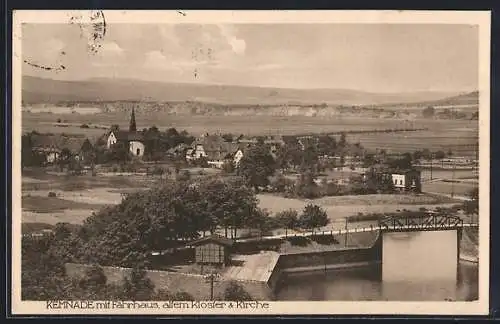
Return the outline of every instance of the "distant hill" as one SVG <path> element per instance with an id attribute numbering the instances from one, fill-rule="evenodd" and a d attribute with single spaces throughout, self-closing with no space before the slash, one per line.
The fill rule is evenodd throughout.
<path id="1" fill-rule="evenodd" d="M 467 93 L 446 97 L 441 99 L 421 101 L 417 102 L 404 102 L 390 104 L 374 105 L 368 105 L 372 107 L 389 108 L 399 107 L 401 108 L 408 107 L 425 107 L 429 106 L 438 107 L 465 107 L 470 106 L 470 108 L 477 108 L 479 104 L 479 91 L 474 91 Z"/>
<path id="2" fill-rule="evenodd" d="M 138 101 L 161 102 L 191 101 L 208 102 L 223 104 L 249 104 L 253 105 L 296 104 L 362 105 L 377 105 L 395 103 L 403 103 L 424 102 L 447 98 L 457 93 L 432 92 L 392 93 L 392 94 L 364 92 L 355 90 L 337 89 L 293 89 L 249 87 L 226 85 L 219 85 L 153 82 L 140 80 L 99 78 L 82 81 L 65 81 L 24 76 L 22 86 L 23 103 L 30 103 L 89 102 L 114 101 Z"/>
<path id="3" fill-rule="evenodd" d="M 475 91 L 468 93 L 450 97 L 425 103 L 425 104 L 435 106 L 460 106 L 469 105 L 473 106 L 479 104 L 479 93 L 478 91 Z"/>

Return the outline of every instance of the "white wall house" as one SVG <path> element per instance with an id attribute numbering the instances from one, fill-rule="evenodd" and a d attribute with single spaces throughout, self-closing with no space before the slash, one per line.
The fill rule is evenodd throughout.
<path id="1" fill-rule="evenodd" d="M 197 144 L 192 154 L 194 157 L 194 159 L 198 159 L 202 157 L 207 157 L 207 155 L 204 149 L 203 145 L 199 144 Z"/>
<path id="2" fill-rule="evenodd" d="M 407 172 L 395 173 L 392 174 L 392 181 L 395 188 L 402 191 L 415 190 L 420 193 L 421 189 L 421 175 L 420 171 L 405 171 Z"/>
<path id="3" fill-rule="evenodd" d="M 129 149 L 132 155 L 140 157 L 144 156 L 145 146 L 142 142 L 136 141 L 130 141 L 129 144 Z"/>
<path id="4" fill-rule="evenodd" d="M 114 133 L 112 132 L 110 132 L 110 133 L 107 140 L 107 148 L 110 149 L 112 145 L 116 144 L 117 143 L 117 139 Z"/>
<path id="5" fill-rule="evenodd" d="M 406 186 L 406 178 L 404 174 L 392 174 L 392 181 L 394 185 L 395 188 L 405 188 Z"/>
<path id="6" fill-rule="evenodd" d="M 239 164 L 239 163 L 243 157 L 243 152 L 240 148 L 234 155 L 233 161 L 235 166 L 238 166 Z"/>

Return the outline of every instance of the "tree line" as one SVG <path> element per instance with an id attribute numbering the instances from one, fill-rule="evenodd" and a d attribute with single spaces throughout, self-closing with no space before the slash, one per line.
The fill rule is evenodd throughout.
<path id="1" fill-rule="evenodd" d="M 52 248 L 65 262 L 88 263 L 97 263 L 103 265 L 130 267 L 140 263 L 149 262 L 151 251 L 161 251 L 182 246 L 187 242 L 198 238 L 205 233 L 210 235 L 223 230 L 225 237 L 238 237 L 238 229 L 259 229 L 262 233 L 282 226 L 267 212 L 258 207 L 255 193 L 238 178 L 224 180 L 207 178 L 163 183 L 149 190 L 126 195 L 120 204 L 103 208 L 86 219 L 77 230 L 62 225 L 58 231 Z M 311 229 L 325 225 L 328 221 L 326 213 L 319 208 L 313 206 L 304 211 L 301 223 L 303 228 Z M 321 214 L 321 217 L 311 217 L 310 213 Z"/>
<path id="2" fill-rule="evenodd" d="M 52 300 L 91 300 L 124 301 L 192 301 L 202 299 L 206 296 L 196 296 L 184 291 L 170 291 L 166 289 L 155 287 L 154 283 L 148 278 L 147 273 L 141 264 L 137 264 L 128 274 L 118 281 L 110 283 L 102 267 L 96 264 L 89 265 L 81 276 L 70 276 L 67 272 L 62 258 L 59 254 L 60 250 L 54 247 L 57 242 L 57 236 L 65 231 L 63 227 L 57 226 L 55 231 L 56 235 L 39 240 L 22 239 L 22 263 L 21 296 L 22 300 L 37 300 L 41 301 Z M 235 301 L 253 300 L 252 296 L 240 285 L 235 282 L 231 282 L 217 299 Z"/>

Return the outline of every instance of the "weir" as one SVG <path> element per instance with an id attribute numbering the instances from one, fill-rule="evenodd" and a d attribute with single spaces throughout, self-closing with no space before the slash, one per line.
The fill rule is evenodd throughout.
<path id="1" fill-rule="evenodd" d="M 441 278 L 453 278 L 457 279 L 458 264 L 461 258 L 462 235 L 464 228 L 477 228 L 479 224 L 464 224 L 460 218 L 452 216 L 437 216 L 432 214 L 425 217 L 406 219 L 402 218 L 394 219 L 384 219 L 378 225 L 351 232 L 351 236 L 358 232 L 376 231 L 378 234 L 376 239 L 371 246 L 363 248 L 345 248 L 322 252 L 314 251 L 290 254 L 281 254 L 272 269 L 267 284 L 274 291 L 281 278 L 294 273 L 313 271 L 327 271 L 337 269 L 360 267 L 377 264 L 382 280 L 395 283 L 415 280 L 418 275 L 427 274 L 434 280 Z M 434 268 L 436 264 L 440 264 L 439 269 Z M 442 260 L 446 260 L 445 265 Z"/>

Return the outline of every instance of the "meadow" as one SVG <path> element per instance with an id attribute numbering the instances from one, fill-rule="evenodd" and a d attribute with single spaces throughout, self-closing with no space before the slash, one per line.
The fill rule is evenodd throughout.
<path id="1" fill-rule="evenodd" d="M 451 148 L 458 155 L 475 155 L 474 150 L 478 143 L 478 122 L 473 120 L 435 120 L 417 119 L 413 120 L 339 116 L 335 117 L 283 116 L 268 116 L 264 115 L 242 116 L 210 116 L 188 115 L 146 114 L 137 113 L 136 117 L 139 129 L 150 127 L 154 125 L 161 129 L 173 127 L 179 130 L 185 130 L 196 136 L 206 133 L 227 133 L 253 135 L 295 135 L 307 133 L 394 129 L 408 128 L 419 129 L 428 129 L 413 132 L 365 134 L 348 134 L 347 139 L 351 142 L 359 142 L 368 149 L 385 149 L 389 151 L 400 152 L 428 149 L 446 151 Z M 105 133 L 103 126 L 117 124 L 124 129 L 128 128 L 129 115 L 124 113 L 73 114 L 30 113 L 23 112 L 22 117 L 22 126 L 23 132 L 31 131 L 74 134 L 84 134 L 90 137 L 96 137 Z M 87 124 L 90 128 L 80 128 L 80 124 Z M 58 118 L 66 124 L 61 125 L 57 123 Z"/>
<path id="2" fill-rule="evenodd" d="M 26 170 L 23 175 L 22 194 L 22 223 L 40 223 L 54 225 L 59 222 L 65 222 L 73 224 L 80 224 L 93 213 L 107 205 L 112 205 L 120 203 L 124 194 L 146 189 L 157 181 L 166 181 L 159 178 L 142 174 L 126 175 L 99 174 L 94 177 L 90 175 L 76 176 L 67 176 L 61 173 L 50 173 L 33 170 Z M 376 195 L 354 196 L 326 197 L 314 200 L 296 199 L 285 198 L 265 193 L 257 195 L 259 206 L 273 214 L 280 211 L 291 208 L 296 210 L 300 213 L 307 203 L 318 204 L 326 210 L 333 226 L 337 227 L 334 222 L 343 222 L 343 218 L 361 213 L 384 212 L 393 212 L 404 209 L 415 210 L 423 207 L 430 208 L 437 206 L 447 206 L 457 202 L 453 199 L 431 195 Z"/>

